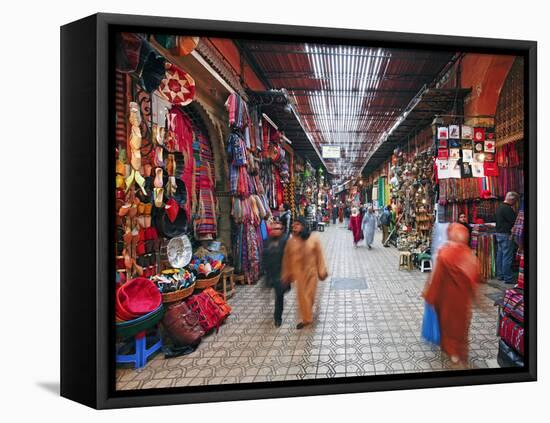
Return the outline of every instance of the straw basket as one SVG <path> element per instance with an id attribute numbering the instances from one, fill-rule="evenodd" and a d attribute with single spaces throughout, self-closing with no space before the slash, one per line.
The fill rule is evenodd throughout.
<path id="1" fill-rule="evenodd" d="M 163 303 L 170 303 L 182 300 L 189 296 L 193 293 L 196 283 L 195 283 L 190 286 L 186 288 L 176 291 L 168 293 L 163 293 L 162 295 L 162 299 Z"/>
<path id="2" fill-rule="evenodd" d="M 219 274 L 211 278 L 207 279 L 197 279 L 196 282 L 196 286 L 194 286 L 198 289 L 205 289 L 209 287 L 215 286 L 218 282 L 220 278 L 221 274 L 221 271 Z"/>

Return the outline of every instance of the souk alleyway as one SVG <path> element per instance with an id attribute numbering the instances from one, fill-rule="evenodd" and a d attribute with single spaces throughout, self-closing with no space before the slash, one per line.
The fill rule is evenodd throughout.
<path id="1" fill-rule="evenodd" d="M 451 368 L 450 361 L 442 356 L 438 348 L 426 343 L 419 337 L 424 305 L 420 294 L 429 273 L 398 271 L 398 250 L 381 246 L 379 231 L 372 251 L 364 247 L 354 249 L 351 240 L 351 233 L 340 224 L 329 226 L 324 233 L 320 233 L 329 267 L 330 277 L 319 285 L 316 306 L 317 320 L 312 327 L 296 331 L 296 303 L 294 289 L 286 296 L 283 325 L 277 329 L 273 324 L 273 294 L 260 283 L 252 286 L 238 286 L 236 294 L 229 302 L 234 310 L 219 331 L 204 338 L 196 351 L 188 355 L 166 360 L 159 354 L 142 369 L 117 369 L 117 389 L 140 389 L 181 386 L 342 377 L 445 370 Z M 481 287 L 479 307 L 474 311 L 470 332 L 470 366 L 476 368 L 497 367 L 496 309 L 488 296 L 499 291 L 485 283 Z"/>

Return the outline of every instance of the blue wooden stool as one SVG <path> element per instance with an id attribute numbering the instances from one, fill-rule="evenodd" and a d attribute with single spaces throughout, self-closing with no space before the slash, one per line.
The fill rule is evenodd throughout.
<path id="1" fill-rule="evenodd" d="M 121 353 L 121 348 L 117 349 L 116 354 L 116 363 L 133 363 L 136 369 L 141 368 L 145 366 L 150 356 L 159 350 L 162 346 L 162 341 L 158 329 L 155 336 L 149 336 L 149 339 L 153 344 L 148 347 L 148 343 L 147 330 L 156 326 L 163 316 L 164 310 L 162 304 L 157 309 L 150 313 L 133 320 L 124 322 L 120 322 L 116 324 L 117 337 L 122 340 L 128 340 L 132 343 L 134 353 L 126 354 Z"/>
<path id="2" fill-rule="evenodd" d="M 116 363 L 132 363 L 136 369 L 142 368 L 147 364 L 148 358 L 162 347 L 162 341 L 159 335 L 147 338 L 145 330 L 135 335 L 134 338 L 129 341 L 133 343 L 134 350 L 134 354 L 120 354 L 117 350 L 116 359 Z M 146 347 L 151 338 L 153 343 L 150 347 Z"/>

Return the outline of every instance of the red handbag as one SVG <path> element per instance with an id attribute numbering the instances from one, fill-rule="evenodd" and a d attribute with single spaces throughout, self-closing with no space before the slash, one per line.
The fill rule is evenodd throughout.
<path id="1" fill-rule="evenodd" d="M 215 328 L 217 332 L 220 325 L 223 321 L 225 317 L 219 308 L 208 295 L 202 292 L 202 293 L 188 297 L 185 301 L 187 305 L 191 310 L 199 315 L 199 322 L 204 332 L 207 333 Z"/>
<path id="2" fill-rule="evenodd" d="M 215 304 L 220 310 L 222 314 L 221 321 L 225 320 L 227 316 L 231 313 L 231 308 L 223 298 L 219 292 L 214 289 L 210 287 L 204 290 L 203 293 L 209 297 Z"/>

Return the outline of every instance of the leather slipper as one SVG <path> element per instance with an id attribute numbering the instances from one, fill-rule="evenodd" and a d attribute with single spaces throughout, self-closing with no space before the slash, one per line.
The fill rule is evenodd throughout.
<path id="1" fill-rule="evenodd" d="M 162 188 L 154 188 L 154 203 L 157 208 L 158 208 L 162 207 L 163 203 L 163 199 L 164 189 Z"/>

